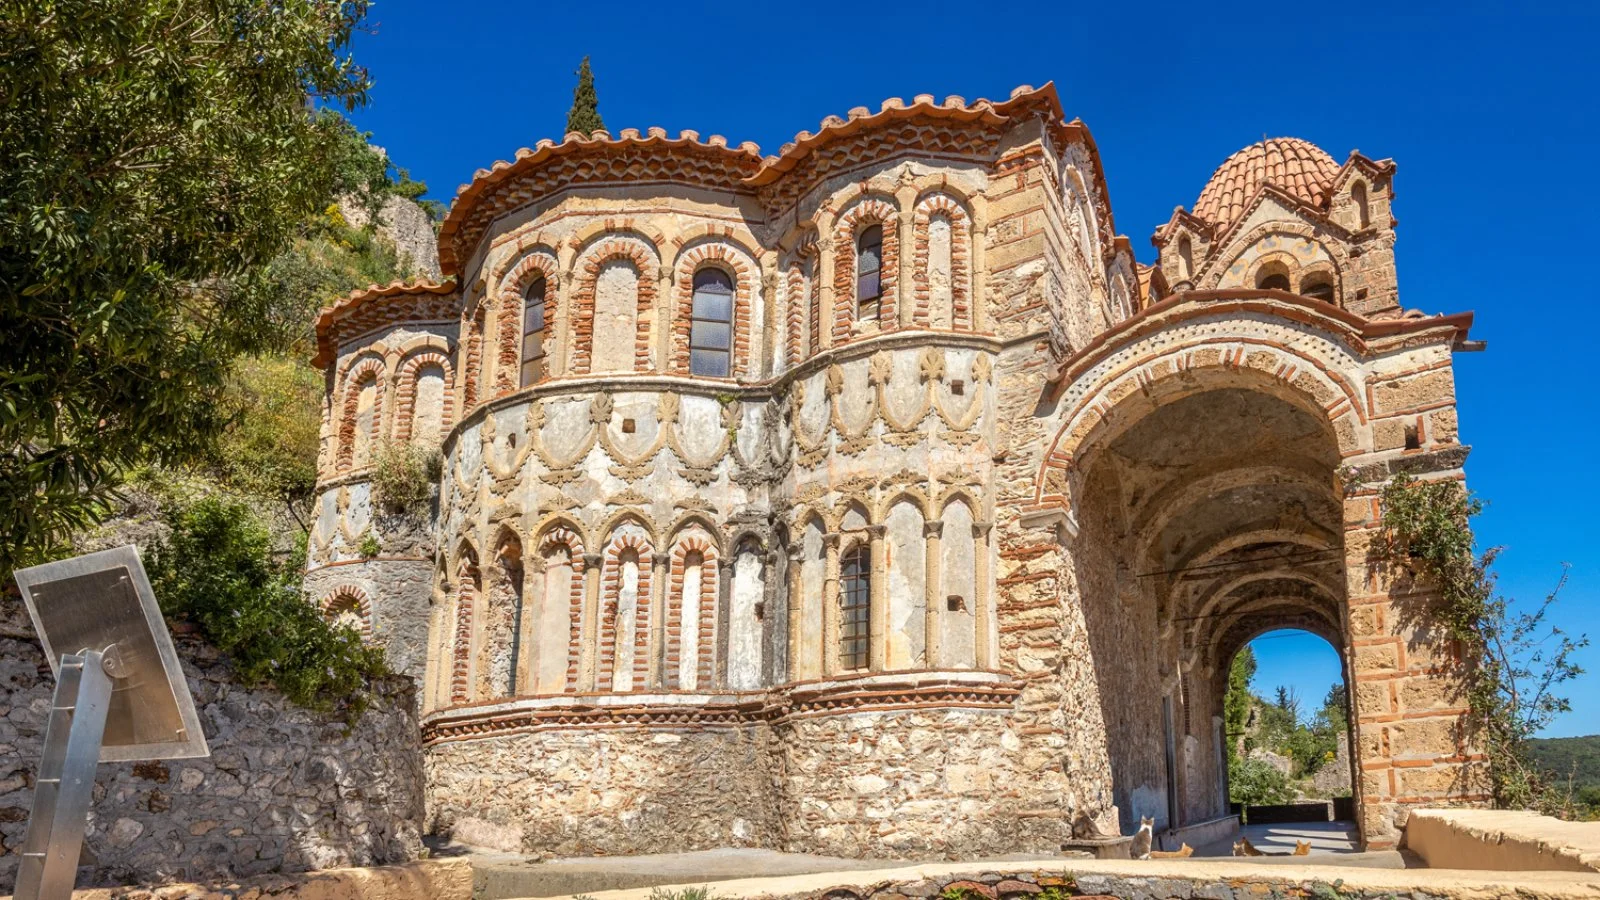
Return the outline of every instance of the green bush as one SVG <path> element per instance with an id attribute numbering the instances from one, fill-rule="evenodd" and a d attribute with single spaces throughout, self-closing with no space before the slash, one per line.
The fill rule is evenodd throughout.
<path id="1" fill-rule="evenodd" d="M 230 658 L 240 681 L 247 685 L 270 683 L 295 704 L 319 711 L 341 710 L 352 723 L 369 704 L 368 680 L 388 673 L 381 650 L 364 645 L 354 628 L 331 625 L 301 592 L 298 574 L 304 558 L 281 563 L 273 561 L 269 531 L 246 502 L 212 495 L 171 511 L 167 517 L 172 534 L 148 553 L 149 573 L 165 616 L 197 625 L 202 635 Z"/>
<path id="2" fill-rule="evenodd" d="M 370 476 L 374 504 L 388 512 L 396 514 L 417 511 L 425 507 L 432 498 L 432 491 L 442 473 L 442 462 L 439 451 L 408 443 L 385 442 L 375 450 Z"/>
<path id="3" fill-rule="evenodd" d="M 1294 797 L 1294 791 L 1286 775 L 1263 759 L 1236 759 L 1229 766 L 1229 789 L 1231 801 L 1244 805 L 1270 805 L 1290 802 Z"/>

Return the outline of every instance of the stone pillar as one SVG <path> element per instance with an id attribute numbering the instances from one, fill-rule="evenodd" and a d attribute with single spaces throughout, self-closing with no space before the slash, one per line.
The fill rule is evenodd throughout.
<path id="1" fill-rule="evenodd" d="M 757 358 L 744 362 L 746 377 L 753 379 L 769 378 L 782 367 L 778 363 L 786 355 L 787 319 L 787 297 L 778 263 L 777 250 L 767 250 L 760 255 L 758 262 L 761 272 L 760 281 L 761 289 L 759 298 L 762 305 L 762 338 L 761 342 L 747 341 L 747 345 Z M 756 319 L 751 315 L 751 327 L 757 327 Z M 753 295 L 750 302 L 755 303 L 758 298 Z"/>
<path id="2" fill-rule="evenodd" d="M 648 683 L 642 687 L 646 689 L 665 687 L 669 682 L 665 659 L 667 642 L 665 633 L 667 617 L 666 611 L 667 605 L 666 594 L 670 580 L 671 552 L 655 552 L 652 558 L 653 573 L 651 580 L 651 619 L 649 623 L 649 660 Z M 662 427 L 671 427 L 663 423 Z"/>
<path id="3" fill-rule="evenodd" d="M 517 630 L 516 644 L 519 649 L 515 679 L 519 694 L 537 693 L 537 680 L 539 647 L 537 640 L 532 639 L 537 633 L 536 625 L 546 595 L 545 584 L 546 561 L 541 553 L 524 553 L 522 560 L 523 584 L 518 621 L 515 626 Z"/>
<path id="4" fill-rule="evenodd" d="M 972 210 L 972 232 L 969 251 L 970 265 L 970 291 L 969 308 L 973 331 L 982 332 L 987 329 L 988 312 L 986 299 L 987 273 L 985 258 L 985 248 L 987 237 L 986 212 L 981 204 L 976 204 Z"/>
<path id="5" fill-rule="evenodd" d="M 786 602 L 787 624 L 786 644 L 787 648 L 787 658 L 785 664 L 785 680 L 794 680 L 794 673 L 801 671 L 800 658 L 802 650 L 801 630 L 803 625 L 801 621 L 802 554 L 801 550 L 802 542 L 797 542 L 788 549 L 788 586 Z"/>
<path id="6" fill-rule="evenodd" d="M 839 545 L 841 536 L 837 531 L 823 535 L 825 558 L 823 593 L 821 605 L 823 619 L 822 640 L 822 674 L 827 677 L 837 674 L 842 666 L 839 654 L 841 622 L 839 585 L 840 573 Z"/>
<path id="7" fill-rule="evenodd" d="M 943 523 L 939 521 L 924 522 L 925 550 L 925 614 L 924 663 L 926 668 L 938 668 L 942 666 L 941 649 L 941 615 L 945 601 L 941 588 L 941 540 Z"/>
<path id="8" fill-rule="evenodd" d="M 995 638 L 995 615 L 990 584 L 990 535 L 993 526 L 992 522 L 973 524 L 975 582 L 974 586 L 975 654 L 976 667 L 981 670 L 993 670 L 996 666 L 993 645 Z"/>
<path id="9" fill-rule="evenodd" d="M 714 639 L 710 648 L 704 648 L 703 652 L 714 652 L 713 684 L 700 686 L 702 691 L 726 689 L 728 682 L 728 661 L 731 609 L 731 589 L 737 550 L 735 549 L 728 555 L 718 558 L 717 563 L 718 576 Z"/>
<path id="10" fill-rule="evenodd" d="M 652 324 L 652 339 L 655 350 L 655 358 L 651 371 L 658 374 L 671 370 L 671 324 L 675 298 L 673 292 L 674 272 L 670 266 L 661 265 L 656 272 L 658 284 Z M 641 278 L 648 277 L 648 273 L 641 273 Z"/>
<path id="11" fill-rule="evenodd" d="M 547 341 L 546 348 L 546 379 L 566 375 L 570 364 L 571 322 L 572 307 L 570 302 L 572 287 L 575 281 L 570 272 L 564 270 L 560 273 L 547 279 L 547 289 L 557 291 L 554 322 L 546 321 L 546 328 L 553 340 Z"/>
<path id="12" fill-rule="evenodd" d="M 578 686 L 579 692 L 595 690 L 598 653 L 599 619 L 602 553 L 585 553 L 583 557 L 585 584 L 585 594 L 581 625 L 579 631 L 581 644 Z"/>
<path id="13" fill-rule="evenodd" d="M 833 286 L 835 263 L 832 233 L 834 217 L 831 211 L 823 210 L 816 215 L 818 265 L 817 270 L 817 288 L 819 325 L 818 336 L 819 347 L 811 348 L 813 356 L 817 351 L 829 349 L 832 344 L 832 335 L 835 313 L 835 302 Z"/>
<path id="14" fill-rule="evenodd" d="M 762 600 L 758 615 L 761 621 L 763 657 L 761 671 L 761 687 L 768 687 L 786 681 L 787 659 L 778 652 L 786 646 L 789 634 L 773 634 L 780 626 L 786 629 L 792 616 L 787 614 L 781 617 L 777 614 L 780 584 L 787 588 L 787 581 L 782 582 L 776 577 L 781 556 L 775 547 L 770 546 L 762 552 Z"/>
<path id="15" fill-rule="evenodd" d="M 883 671 L 887 668 L 888 652 L 888 636 L 887 545 L 885 539 L 887 527 L 881 523 L 866 528 L 870 537 L 871 563 L 869 635 L 869 670 L 874 672 Z"/>
<path id="16" fill-rule="evenodd" d="M 896 276 L 896 295 L 898 327 L 902 329 L 913 327 L 917 301 L 913 287 L 915 259 L 914 212 L 917 191 L 917 187 L 905 184 L 896 192 L 898 247 L 898 270 Z"/>

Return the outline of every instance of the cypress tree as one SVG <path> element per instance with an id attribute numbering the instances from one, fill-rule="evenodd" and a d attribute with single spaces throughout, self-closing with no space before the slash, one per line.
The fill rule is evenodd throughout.
<path id="1" fill-rule="evenodd" d="M 567 119 L 566 133 L 576 132 L 587 136 L 605 128 L 598 110 L 598 101 L 588 56 L 585 56 L 577 73 L 579 81 L 574 91 L 574 100 Z"/>

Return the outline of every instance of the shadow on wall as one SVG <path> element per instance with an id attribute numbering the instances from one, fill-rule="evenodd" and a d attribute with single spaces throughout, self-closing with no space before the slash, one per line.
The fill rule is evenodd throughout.
<path id="1" fill-rule="evenodd" d="M 352 730 L 339 718 L 296 708 L 270 688 L 244 688 L 234 683 L 230 665 L 211 646 L 192 637 L 177 635 L 177 647 L 213 755 L 207 759 L 99 765 L 78 882 L 81 886 L 228 879 L 271 873 L 404 862 L 419 857 L 423 778 L 412 680 L 395 675 L 374 686 L 375 702 Z M 19 600 L 0 596 L 0 748 L 0 872 L 0 893 L 11 892 L 32 804 L 34 780 L 55 683 Z"/>

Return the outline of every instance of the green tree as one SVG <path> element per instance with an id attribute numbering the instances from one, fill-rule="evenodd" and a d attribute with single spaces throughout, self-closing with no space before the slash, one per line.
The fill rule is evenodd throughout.
<path id="1" fill-rule="evenodd" d="M 346 53 L 350 37 L 366 15 L 367 0 L 210 0 L 40 0 L 7 5 L 0 26 L 0 330 L 15 351 L 0 358 L 0 575 L 59 551 L 69 534 L 103 517 L 125 472 L 146 462 L 179 463 L 205 456 L 229 419 L 224 399 L 234 358 L 267 342 L 270 292 L 256 289 L 267 262 L 285 250 L 307 217 L 322 208 L 339 181 L 341 134 L 327 117 L 307 112 L 316 102 L 351 107 L 365 100 L 368 78 Z"/>
<path id="2" fill-rule="evenodd" d="M 1233 759 L 1229 769 L 1229 794 L 1232 802 L 1247 805 L 1266 805 L 1286 803 L 1294 798 L 1294 791 L 1287 776 L 1264 759 Z"/>
<path id="3" fill-rule="evenodd" d="M 574 91 L 573 102 L 567 118 L 566 133 L 577 133 L 587 136 L 605 128 L 603 121 L 598 110 L 598 100 L 588 56 L 585 56 L 577 73 L 578 83 Z"/>
<path id="4" fill-rule="evenodd" d="M 1228 681 L 1224 699 L 1224 713 L 1226 749 L 1230 766 L 1237 755 L 1248 722 L 1252 700 L 1250 684 L 1256 672 L 1257 664 L 1253 649 L 1247 645 L 1236 654 L 1230 666 Z"/>

